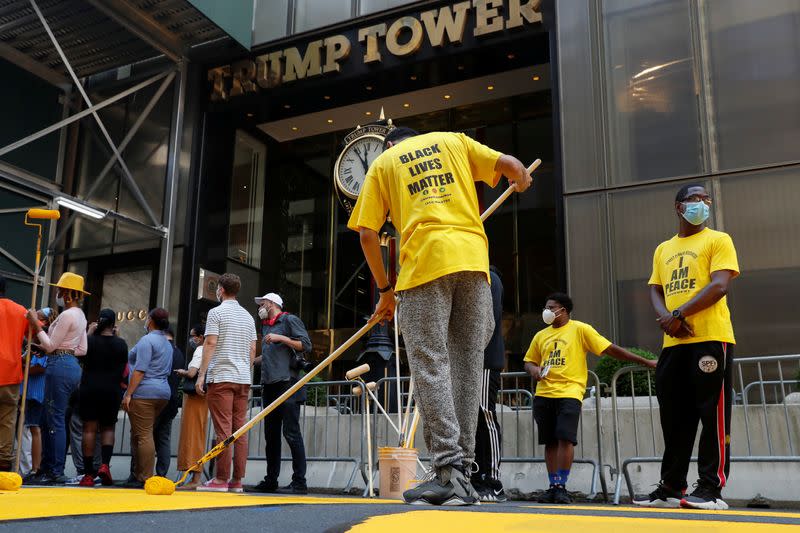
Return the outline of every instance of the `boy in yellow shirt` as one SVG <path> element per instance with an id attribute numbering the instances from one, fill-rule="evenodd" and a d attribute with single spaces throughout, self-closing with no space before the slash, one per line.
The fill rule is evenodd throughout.
<path id="1" fill-rule="evenodd" d="M 432 478 L 403 493 L 406 504 L 469 505 L 478 502 L 478 496 L 470 482 L 470 469 L 473 462 L 484 351 L 495 327 L 489 283 L 488 241 L 480 217 L 475 181 L 483 181 L 494 187 L 502 173 L 516 184 L 519 193 L 531 185 L 531 178 L 519 160 L 491 149 L 460 133 L 436 132 L 421 135 L 408 128 L 394 128 L 385 139 L 385 151 L 372 163 L 348 224 L 348 228 L 359 231 L 363 252 L 381 295 L 374 316 L 390 321 L 395 309 L 395 289 L 398 293 L 403 335 L 416 391 L 416 397 L 424 423 L 424 439 L 433 458 Z M 380 250 L 378 233 L 386 220 L 388 212 L 400 238 L 400 271 L 396 288 L 392 288 L 387 278 Z"/>
<path id="2" fill-rule="evenodd" d="M 736 251 L 729 235 L 706 227 L 712 200 L 702 185 L 692 184 L 680 188 L 675 199 L 675 211 L 679 221 L 679 233 L 658 246 L 653 256 L 653 269 L 649 284 L 651 301 L 664 334 L 662 351 L 656 372 L 656 386 L 665 445 L 659 487 L 648 496 L 634 499 L 635 504 L 648 507 L 681 507 L 722 511 L 729 506 L 720 497 L 729 475 L 732 359 L 735 340 L 726 297 L 730 281 L 740 274 Z M 695 490 L 688 496 L 684 495 L 691 454 L 700 420 L 702 425 L 698 448 L 698 465 L 699 479 Z"/>
<path id="3" fill-rule="evenodd" d="M 586 353 L 609 356 L 620 360 L 640 364 L 649 368 L 656 368 L 656 362 L 642 358 L 612 343 L 603 337 L 591 325 L 571 319 L 573 303 L 568 294 L 554 293 L 547 297 L 541 319 L 549 326 L 535 335 L 525 356 L 525 369 L 537 383 L 533 407 L 539 434 L 538 443 L 545 446 L 545 459 L 550 483 L 550 487 L 540 499 L 542 503 L 569 504 L 572 500 L 565 488 L 574 456 L 574 447 L 577 443 L 577 432 L 588 375 Z"/>

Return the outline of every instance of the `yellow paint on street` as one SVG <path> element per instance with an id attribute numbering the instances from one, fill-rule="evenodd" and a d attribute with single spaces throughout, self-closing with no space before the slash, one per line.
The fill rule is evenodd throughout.
<path id="1" fill-rule="evenodd" d="M 533 505 L 525 507 L 532 509 L 551 509 L 564 511 L 569 510 L 581 510 L 607 512 L 612 513 L 616 512 L 629 513 L 657 513 L 714 515 L 715 516 L 738 516 L 761 517 L 771 517 L 794 518 L 800 519 L 800 513 L 777 511 L 753 510 L 735 510 L 713 511 L 694 509 L 681 509 L 647 508 L 635 506 L 620 506 L 580 505 L 568 506 Z"/>
<path id="2" fill-rule="evenodd" d="M 371 517 L 363 523 L 352 527 L 349 531 L 355 533 L 366 533 L 394 531 L 459 531 L 459 533 L 475 531 L 508 532 L 534 531 L 538 533 L 563 533 L 567 531 L 590 531 L 594 533 L 639 533 L 644 530 L 650 533 L 673 533 L 677 531 L 684 533 L 792 533 L 798 530 L 796 525 L 779 525 L 748 522 L 744 523 L 737 522 L 648 518 L 581 516 L 558 514 L 457 512 L 436 510 L 430 510 Z"/>
<path id="3" fill-rule="evenodd" d="M 24 488 L 15 492 L 0 491 L 0 521 L 77 515 L 161 511 L 258 506 L 269 505 L 312 504 L 368 504 L 373 503 L 390 504 L 398 502 L 389 500 L 333 497 L 301 496 L 266 496 L 246 494 L 219 493 L 180 491 L 168 496 L 155 496 L 147 495 L 144 490 L 125 489 L 79 488 Z"/>

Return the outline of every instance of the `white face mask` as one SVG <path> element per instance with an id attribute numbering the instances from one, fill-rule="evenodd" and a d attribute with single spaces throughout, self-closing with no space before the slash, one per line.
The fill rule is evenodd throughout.
<path id="1" fill-rule="evenodd" d="M 145 320 L 144 326 L 144 330 L 145 334 L 148 334 L 149 332 L 148 323 L 149 325 L 149 320 Z"/>
<path id="2" fill-rule="evenodd" d="M 549 309 L 545 308 L 542 313 L 542 319 L 545 324 L 551 325 L 559 315 Z"/>
<path id="3" fill-rule="evenodd" d="M 222 294 L 221 287 L 218 287 L 215 294 L 218 301 L 219 302 L 223 301 L 222 300 Z"/>
<path id="4" fill-rule="evenodd" d="M 59 296 L 61 295 L 57 296 L 56 301 L 58 307 L 65 307 L 65 302 L 63 296 Z"/>
<path id="5" fill-rule="evenodd" d="M 269 313 L 266 307 L 260 307 L 258 310 L 258 315 L 262 320 L 266 320 L 268 318 L 269 314 Z"/>

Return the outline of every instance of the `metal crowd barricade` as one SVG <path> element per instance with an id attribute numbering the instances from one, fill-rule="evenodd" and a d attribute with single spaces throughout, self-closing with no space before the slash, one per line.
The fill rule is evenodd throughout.
<path id="1" fill-rule="evenodd" d="M 300 412 L 300 426 L 306 451 L 306 462 L 346 462 L 354 464 L 343 492 L 349 492 L 355 481 L 357 472 L 361 472 L 362 477 L 366 482 L 366 451 L 365 447 L 366 425 L 364 398 L 366 391 L 363 383 L 350 381 L 311 381 L 305 388 L 307 399 Z M 266 460 L 263 421 L 253 428 L 249 442 L 249 460 Z M 249 417 L 256 415 L 262 408 L 260 386 L 252 386 L 251 391 Z M 291 462 L 291 455 L 282 454 L 281 461 Z M 352 394 L 355 388 L 362 390 L 360 395 Z M 286 446 L 282 439 L 282 451 L 286 452 Z"/>
<path id="2" fill-rule="evenodd" d="M 744 425 L 747 454 L 731 456 L 730 462 L 777 463 L 800 462 L 796 429 L 800 423 L 800 405 L 789 405 L 785 399 L 792 390 L 792 384 L 797 384 L 800 371 L 800 355 L 782 355 L 734 359 L 732 424 L 739 416 Z M 663 451 L 663 437 L 656 412 L 657 402 L 653 397 L 655 389 L 651 371 L 637 365 L 620 369 L 612 378 L 612 397 L 613 429 L 617 477 L 615 487 L 613 503 L 620 504 L 623 477 L 630 497 L 635 497 L 628 465 L 646 463 L 661 463 Z M 620 420 L 620 398 L 617 387 L 624 380 L 630 380 L 631 386 L 630 424 L 633 431 L 623 431 Z M 647 390 L 653 393 L 637 399 L 634 383 L 634 374 L 646 374 Z M 732 431 L 733 449 L 744 444 L 741 437 Z M 756 402 L 751 402 L 752 395 L 757 392 Z M 646 408 L 643 422 L 638 418 Z M 777 438 L 784 435 L 787 439 L 776 442 Z M 632 439 L 623 439 L 623 435 L 632 435 Z M 696 462 L 697 458 L 692 456 L 691 461 Z"/>
<path id="3" fill-rule="evenodd" d="M 363 383 L 348 381 L 310 382 L 306 387 L 307 401 L 301 408 L 300 424 L 307 455 L 306 462 L 345 462 L 354 464 L 343 492 L 349 492 L 355 482 L 356 474 L 360 471 L 366 483 L 366 463 L 364 401 L 365 389 Z M 248 460 L 266 460 L 263 421 L 248 434 Z M 118 423 L 118 432 L 115 441 L 115 456 L 130 456 L 129 418 L 127 412 L 121 411 L 121 419 Z M 248 420 L 261 411 L 261 385 L 253 385 L 248 404 Z M 213 424 L 209 415 L 206 436 L 206 451 L 216 445 Z M 171 457 L 175 458 L 177 454 L 177 440 L 172 438 Z M 212 474 L 213 459 L 205 473 L 207 478 Z M 282 453 L 282 461 L 291 462 L 291 457 Z M 361 389 L 362 394 L 357 395 L 352 392 L 355 387 Z M 173 425 L 173 436 L 179 433 Z M 282 448 L 286 449 L 282 439 Z"/>
<path id="4" fill-rule="evenodd" d="M 503 437 L 501 463 L 545 463 L 543 448 L 536 443 L 537 432 L 533 410 L 533 382 L 526 372 L 501 373 L 501 387 L 498 394 L 497 413 Z M 574 462 L 580 464 L 589 464 L 592 468 L 592 479 L 589 491 L 589 497 L 593 497 L 597 494 L 598 482 L 606 498 L 608 494 L 607 485 L 603 469 L 603 452 L 601 422 L 600 382 L 597 374 L 589 371 L 587 392 L 594 408 L 595 418 L 593 425 L 596 434 L 592 437 L 584 426 L 584 416 L 580 417 L 579 434 L 579 441 Z M 373 446 L 378 447 L 379 442 L 389 442 L 391 446 L 396 440 L 397 433 L 378 409 L 373 409 Z M 383 392 L 379 397 L 384 407 L 388 406 L 390 395 L 396 395 L 396 377 L 386 377 L 376 382 L 376 394 Z M 400 377 L 403 406 L 408 400 L 409 377 Z M 390 411 L 387 407 L 388 414 L 396 425 L 396 410 Z M 430 457 L 421 454 L 420 460 L 429 461 Z"/>
<path id="5" fill-rule="evenodd" d="M 534 382 L 526 372 L 507 372 L 501 374 L 500 400 L 497 405 L 503 440 L 501 463 L 545 463 L 543 446 L 538 445 L 538 429 L 535 422 L 533 405 L 534 391 Z M 600 384 L 598 376 L 594 372 L 588 371 L 587 390 L 588 397 L 584 399 L 584 408 L 579 421 L 578 443 L 573 463 L 591 465 L 592 469 L 591 483 L 588 496 L 592 498 L 597 494 L 598 482 L 605 498 L 608 494 L 607 485 L 603 468 L 603 451 L 602 438 Z M 594 408 L 595 419 L 593 425 L 595 432 L 593 439 L 587 430 L 585 422 L 587 398 Z M 511 409 L 514 428 L 514 438 L 509 440 L 507 413 L 506 409 Z M 524 426 L 529 423 L 522 420 L 528 417 L 526 411 L 530 411 L 530 440 L 524 443 Z"/>

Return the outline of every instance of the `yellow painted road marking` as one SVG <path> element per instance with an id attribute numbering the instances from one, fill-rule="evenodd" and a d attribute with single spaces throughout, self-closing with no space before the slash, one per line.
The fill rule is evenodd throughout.
<path id="1" fill-rule="evenodd" d="M 398 504 L 396 500 L 331 497 L 287 496 L 258 496 L 247 494 L 217 493 L 180 491 L 168 496 L 149 496 L 142 490 L 125 489 L 35 488 L 23 488 L 16 492 L 8 492 L 0 491 L 0 520 L 13 520 L 77 515 L 118 513 L 240 507 L 270 505 L 315 504 Z"/>
<path id="2" fill-rule="evenodd" d="M 798 530 L 796 525 L 771 524 L 747 522 L 743 523 L 736 522 L 627 517 L 580 516 L 563 514 L 503 513 L 458 512 L 431 510 L 370 517 L 363 523 L 352 527 L 349 531 L 355 533 L 383 533 L 389 531 L 456 531 L 460 533 L 474 531 L 511 532 L 534 531 L 538 533 L 563 533 L 567 531 L 590 531 L 594 533 L 670 533 L 677 531 L 684 533 L 793 533 Z"/>
<path id="3" fill-rule="evenodd" d="M 532 509 L 551 509 L 565 511 L 570 509 L 577 510 L 586 510 L 606 512 L 643 513 L 659 513 L 698 514 L 720 516 L 720 515 L 739 516 L 764 517 L 796 518 L 800 519 L 800 513 L 777 511 L 751 510 L 735 510 L 713 511 L 694 509 L 686 509 L 680 508 L 676 509 L 635 507 L 633 506 L 592 506 L 588 505 L 584 506 L 568 506 L 533 505 L 525 507 Z"/>

